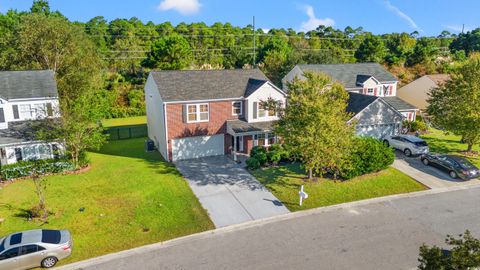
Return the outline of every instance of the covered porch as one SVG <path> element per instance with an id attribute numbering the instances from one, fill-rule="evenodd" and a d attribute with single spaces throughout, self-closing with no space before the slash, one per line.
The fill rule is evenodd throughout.
<path id="1" fill-rule="evenodd" d="M 231 154 L 236 161 L 238 155 L 247 156 L 249 155 L 252 148 L 258 146 L 268 147 L 273 144 L 277 143 L 277 138 L 273 132 L 273 125 L 274 121 L 264 122 L 257 122 L 249 123 L 244 120 L 238 119 L 240 120 L 235 120 L 227 121 L 227 132 L 225 141 L 226 147 L 226 154 Z"/>

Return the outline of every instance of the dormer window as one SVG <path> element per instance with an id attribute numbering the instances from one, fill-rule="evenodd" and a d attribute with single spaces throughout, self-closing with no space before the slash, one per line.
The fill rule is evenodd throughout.
<path id="1" fill-rule="evenodd" d="M 239 116 L 243 114 L 242 102 L 240 101 L 236 101 L 232 102 L 232 115 L 237 116 Z"/>

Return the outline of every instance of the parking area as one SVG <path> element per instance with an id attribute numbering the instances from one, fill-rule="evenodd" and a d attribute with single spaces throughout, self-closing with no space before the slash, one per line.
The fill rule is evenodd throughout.
<path id="1" fill-rule="evenodd" d="M 174 162 L 178 169 L 187 180 L 190 186 L 202 205 L 208 212 L 213 222 L 217 228 L 287 213 L 290 211 L 272 194 L 251 175 L 241 164 L 237 164 L 226 156 L 215 156 L 196 159 L 180 161 Z"/>
<path id="2" fill-rule="evenodd" d="M 402 153 L 400 151 L 396 151 L 396 158 L 392 166 L 432 189 L 456 186 L 473 185 L 480 184 L 480 179 L 474 179 L 466 181 L 459 179 L 453 179 L 446 173 L 434 167 L 425 165 L 421 162 L 420 157 L 407 157 Z"/>

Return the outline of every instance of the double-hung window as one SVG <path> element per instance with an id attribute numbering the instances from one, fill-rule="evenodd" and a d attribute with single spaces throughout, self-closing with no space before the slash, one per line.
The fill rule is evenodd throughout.
<path id="1" fill-rule="evenodd" d="M 33 117 L 32 109 L 30 104 L 24 104 L 20 105 L 20 114 L 22 119 L 32 119 Z"/>
<path id="2" fill-rule="evenodd" d="M 233 102 L 232 103 L 232 115 L 238 116 L 242 115 L 242 108 L 243 110 L 242 102 L 240 101 L 235 101 Z"/>
<path id="3" fill-rule="evenodd" d="M 258 109 L 258 116 L 259 118 L 263 118 L 266 117 L 268 111 L 266 110 L 265 105 L 266 104 L 260 103 L 259 102 Z"/>
<path id="4" fill-rule="evenodd" d="M 368 88 L 367 91 L 368 94 L 372 94 L 373 96 L 374 92 L 374 88 Z"/>
<path id="5" fill-rule="evenodd" d="M 188 123 L 201 122 L 205 122 L 209 121 L 209 105 L 206 103 L 202 104 L 191 104 L 187 105 L 187 121 Z"/>

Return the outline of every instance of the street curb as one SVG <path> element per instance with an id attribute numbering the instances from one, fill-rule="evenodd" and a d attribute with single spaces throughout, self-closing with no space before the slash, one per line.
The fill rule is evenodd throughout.
<path id="1" fill-rule="evenodd" d="M 431 189 L 423 191 L 385 196 L 358 201 L 323 207 L 289 213 L 267 218 L 256 220 L 229 226 L 207 231 L 185 236 L 157 243 L 109 254 L 102 256 L 78 262 L 55 268 L 59 270 L 81 270 L 85 267 L 90 267 L 102 264 L 119 258 L 126 257 L 149 252 L 183 243 L 188 241 L 204 239 L 215 235 L 219 235 L 249 228 L 267 225 L 274 222 L 284 221 L 331 211 L 367 205 L 374 203 L 386 202 L 394 200 L 431 195 L 448 192 L 464 190 L 472 188 L 480 188 L 480 184 L 466 184 L 466 185 L 450 187 Z"/>

